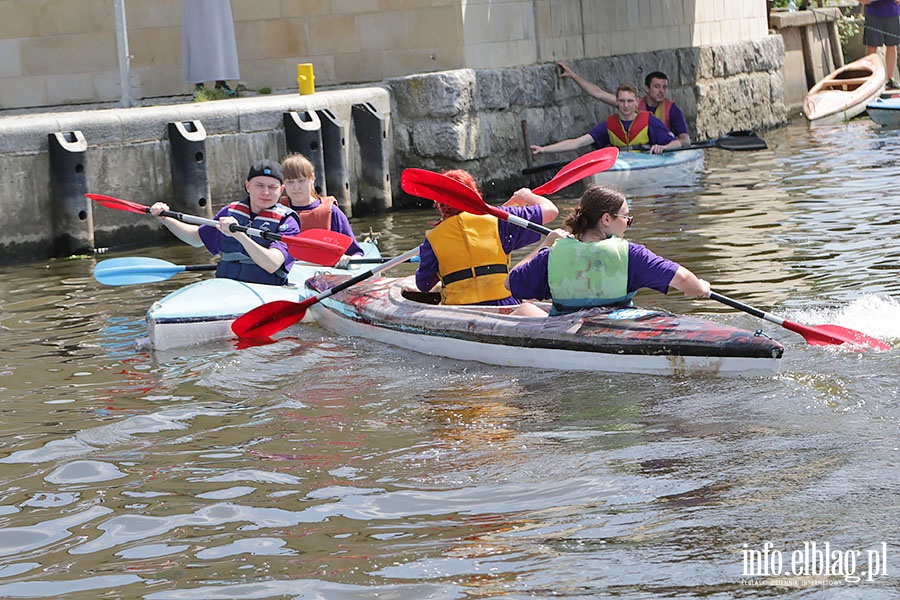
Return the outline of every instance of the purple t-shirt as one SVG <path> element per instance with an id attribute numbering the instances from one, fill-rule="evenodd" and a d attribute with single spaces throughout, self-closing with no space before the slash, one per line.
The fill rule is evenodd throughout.
<path id="1" fill-rule="evenodd" d="M 891 17 L 900 16 L 900 5 L 896 4 L 893 0 L 875 0 L 865 7 L 865 14 L 868 15 L 880 17 Z"/>
<path id="2" fill-rule="evenodd" d="M 420 291 L 430 291 L 440 280 L 438 273 L 438 261 L 430 242 L 426 239 L 420 246 L 420 261 L 416 271 L 416 285 Z M 525 228 L 514 225 L 505 220 L 498 220 L 498 228 L 504 253 L 509 254 L 518 249 L 537 242 L 541 239 L 542 235 Z M 543 218 L 540 206 L 535 205 L 521 206 L 501 207 L 504 211 L 534 223 L 541 224 Z M 482 304 L 501 305 L 512 305 L 519 304 L 514 293 L 512 297 L 499 301 L 492 301 Z"/>
<path id="3" fill-rule="evenodd" d="M 331 212 L 330 230 L 342 233 L 351 237 L 352 241 L 345 254 L 351 256 L 360 256 L 364 255 L 364 251 L 359 245 L 355 237 L 348 219 L 336 203 L 332 203 Z M 322 200 L 318 198 L 314 198 L 308 206 L 302 207 L 291 205 L 291 208 L 299 214 L 316 208 L 321 205 Z"/>
<path id="4" fill-rule="evenodd" d="M 221 244 L 223 235 L 216 227 L 209 225 L 201 225 L 198 232 L 202 242 L 208 251 L 214 255 L 221 253 Z M 275 240 L 270 243 L 269 248 L 274 248 L 280 250 L 285 257 L 283 267 L 285 271 L 290 271 L 295 259 L 290 253 L 285 243 L 281 241 Z M 276 233 L 286 236 L 292 236 L 296 235 L 300 232 L 299 224 L 295 218 L 287 218 L 282 223 L 283 229 L 279 229 Z M 216 213 L 214 219 L 217 220 L 223 216 L 228 216 L 228 204 Z M 252 236 L 258 242 L 262 241 L 258 238 Z M 256 216 L 251 214 L 251 221 Z"/>
<path id="5" fill-rule="evenodd" d="M 687 134 L 688 130 L 685 117 L 682 111 L 674 102 L 671 106 L 669 113 L 669 118 L 672 131 L 676 137 L 682 134 Z M 650 106 L 647 98 L 644 99 L 648 110 L 651 112 L 655 112 L 657 106 Z"/>
<path id="6" fill-rule="evenodd" d="M 642 245 L 629 242 L 628 247 L 629 254 L 627 292 L 631 293 L 643 288 L 648 288 L 667 294 L 670 282 L 679 268 L 678 264 L 655 254 Z M 548 300 L 552 299 L 548 279 L 548 260 L 550 248 L 543 248 L 528 261 L 518 265 L 510 271 L 508 281 L 510 290 L 515 297 L 522 299 Z"/>
<path id="7" fill-rule="evenodd" d="M 671 142 L 676 137 L 662 121 L 651 114 L 649 120 L 648 130 L 649 140 L 651 145 L 665 145 Z M 595 146 L 601 148 L 611 145 L 606 120 L 593 128 L 588 132 L 594 140 Z M 632 121 L 622 121 L 623 126 L 626 132 Z"/>

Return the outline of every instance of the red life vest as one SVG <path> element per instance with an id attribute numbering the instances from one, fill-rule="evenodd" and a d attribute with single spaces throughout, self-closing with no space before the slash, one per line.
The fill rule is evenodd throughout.
<path id="1" fill-rule="evenodd" d="M 624 147 L 639 146 L 649 144 L 649 124 L 650 112 L 643 111 L 638 113 L 626 132 L 623 124 L 618 115 L 612 115 L 607 118 L 606 122 L 610 144 L 619 147 Z"/>
<path id="2" fill-rule="evenodd" d="M 295 209 L 299 216 L 300 222 L 301 230 L 318 229 L 331 230 L 331 224 L 332 206 L 336 202 L 336 198 L 332 196 L 328 196 L 320 198 L 321 202 L 319 206 L 309 210 Z M 282 203 L 292 208 L 289 197 L 285 200 L 283 197 Z"/>
<path id="3" fill-rule="evenodd" d="M 671 107 L 673 106 L 673 102 L 668 99 L 664 99 L 664 101 L 658 105 L 656 107 L 654 111 L 650 111 L 672 131 L 670 120 Z M 647 106 L 645 97 L 640 100 L 638 104 L 638 111 L 647 111 L 651 110 Z"/>

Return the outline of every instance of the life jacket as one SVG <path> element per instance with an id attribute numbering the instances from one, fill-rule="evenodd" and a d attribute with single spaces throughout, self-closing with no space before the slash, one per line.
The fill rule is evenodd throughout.
<path id="1" fill-rule="evenodd" d="M 438 274 L 442 282 L 442 303 L 450 305 L 473 304 L 509 298 L 511 294 L 503 285 L 509 270 L 509 256 L 504 252 L 499 233 L 497 218 L 489 215 L 475 215 L 468 213 L 461 213 L 445 219 L 432 229 L 426 232 L 426 238 L 430 243 L 438 261 Z"/>
<path id="2" fill-rule="evenodd" d="M 617 114 L 609 116 L 606 121 L 609 140 L 611 145 L 628 149 L 633 147 L 646 145 L 650 143 L 649 132 L 649 123 L 650 113 L 645 111 L 638 112 L 627 131 L 624 129 L 624 125 Z"/>
<path id="3" fill-rule="evenodd" d="M 288 272 L 283 265 L 273 273 L 269 273 L 254 262 L 239 242 L 232 237 L 222 235 L 221 244 L 221 257 L 216 270 L 216 277 L 233 279 L 245 282 L 281 285 L 287 283 Z M 234 202 L 229 205 L 226 215 L 235 218 L 239 225 L 270 232 L 277 233 L 286 229 L 285 221 L 290 218 L 298 219 L 297 214 L 291 209 L 279 203 L 262 211 L 251 219 L 251 211 L 248 198 L 241 201 Z M 254 241 L 266 248 L 271 246 L 272 241 L 254 237 Z"/>
<path id="4" fill-rule="evenodd" d="M 651 111 L 647 106 L 645 97 L 640 100 L 638 104 L 638 111 L 649 111 L 651 112 L 671 130 L 670 114 L 673 103 L 670 99 L 666 99 L 661 103 L 657 105 L 654 111 Z"/>
<path id="5" fill-rule="evenodd" d="M 317 207 L 307 210 L 296 210 L 299 217 L 301 230 L 318 229 L 331 230 L 332 205 L 336 202 L 336 198 L 332 196 L 328 196 L 320 198 L 321 202 Z M 292 208 L 289 197 L 282 199 L 282 204 Z"/>
<path id="6" fill-rule="evenodd" d="M 627 292 L 628 274 L 628 241 L 613 237 L 602 241 L 585 243 L 571 238 L 561 238 L 555 241 L 548 254 L 548 281 L 553 302 L 553 314 L 561 314 L 598 306 L 615 305 L 627 305 L 635 294 Z"/>

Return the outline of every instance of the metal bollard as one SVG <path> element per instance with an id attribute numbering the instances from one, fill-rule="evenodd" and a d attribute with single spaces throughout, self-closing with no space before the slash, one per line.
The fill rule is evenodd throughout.
<path id="1" fill-rule="evenodd" d="M 346 140 L 346 126 L 330 109 L 324 108 L 316 111 L 320 118 L 324 161 L 324 177 L 326 186 L 332 196 L 336 197 L 338 205 L 347 216 L 352 216 L 352 210 L 350 190 L 350 175 L 348 165 L 348 150 Z"/>
<path id="2" fill-rule="evenodd" d="M 367 103 L 353 104 L 351 111 L 356 138 L 359 146 L 360 167 L 359 188 L 357 203 L 363 211 L 382 212 L 392 206 L 392 198 L 388 157 L 388 129 L 385 119 L 374 105 Z"/>
<path id="3" fill-rule="evenodd" d="M 209 217 L 213 215 L 205 147 L 206 130 L 200 121 L 193 120 L 184 122 L 170 122 L 167 127 L 170 146 L 170 162 L 173 186 L 172 210 L 193 214 L 199 214 Z"/>
<path id="4" fill-rule="evenodd" d="M 299 153 L 307 157 L 313 165 L 316 175 L 316 182 L 315 187 L 318 194 L 323 196 L 327 194 L 327 182 L 324 176 L 325 166 L 322 144 L 321 122 L 317 114 L 312 111 L 304 111 L 300 112 L 290 111 L 283 114 L 285 133 L 285 137 L 288 154 Z"/>
<path id="5" fill-rule="evenodd" d="M 85 195 L 88 191 L 86 167 L 86 154 L 87 144 L 82 131 L 71 131 L 48 134 L 50 173 L 53 213 L 52 217 L 53 229 L 53 251 L 55 257 L 64 257 L 94 251 L 94 236 L 91 204 Z"/>

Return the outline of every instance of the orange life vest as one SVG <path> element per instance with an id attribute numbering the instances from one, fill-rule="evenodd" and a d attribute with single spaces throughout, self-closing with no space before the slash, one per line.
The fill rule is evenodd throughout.
<path id="1" fill-rule="evenodd" d="M 316 208 L 308 210 L 299 210 L 295 209 L 299 216 L 300 222 L 301 230 L 318 229 L 331 230 L 331 223 L 332 205 L 336 202 L 336 198 L 332 196 L 329 196 L 320 198 L 321 202 Z M 282 203 L 289 207 L 293 208 L 290 203 L 290 199 L 286 197 L 282 199 Z"/>
<path id="2" fill-rule="evenodd" d="M 638 113 L 626 131 L 623 124 L 618 115 L 612 115 L 606 119 L 609 140 L 612 146 L 625 147 L 640 146 L 649 144 L 650 140 L 649 135 L 649 124 L 650 112 L 643 111 Z"/>

